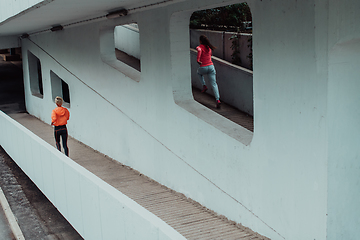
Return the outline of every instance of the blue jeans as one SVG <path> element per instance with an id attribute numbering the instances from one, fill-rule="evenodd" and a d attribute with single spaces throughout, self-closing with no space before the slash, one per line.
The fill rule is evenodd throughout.
<path id="1" fill-rule="evenodd" d="M 197 73 L 201 82 L 203 86 L 207 86 L 206 85 L 204 78 L 204 75 L 208 75 L 209 80 L 210 84 L 212 87 L 215 97 L 216 100 L 219 100 L 220 97 L 217 83 L 216 82 L 216 71 L 214 67 L 214 65 L 208 65 L 210 66 L 200 67 L 198 68 Z"/>

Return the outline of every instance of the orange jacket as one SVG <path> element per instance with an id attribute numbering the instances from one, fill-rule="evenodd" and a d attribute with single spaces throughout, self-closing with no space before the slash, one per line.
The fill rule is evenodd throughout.
<path id="1" fill-rule="evenodd" d="M 67 124 L 67 120 L 69 120 L 70 113 L 69 113 L 68 109 L 67 109 L 63 107 L 58 107 L 53 110 L 51 115 L 52 123 L 54 126 L 58 126 L 65 125 Z"/>

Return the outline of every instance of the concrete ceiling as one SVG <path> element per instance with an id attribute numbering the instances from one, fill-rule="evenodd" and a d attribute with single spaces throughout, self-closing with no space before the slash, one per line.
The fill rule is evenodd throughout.
<path id="1" fill-rule="evenodd" d="M 50 1 L 48 0 L 34 6 L 0 23 L 0 36 L 22 35 L 24 32 L 29 34 L 48 29 L 56 25 L 64 25 L 76 22 L 99 17 L 104 16 L 111 10 L 122 8 L 128 9 L 130 13 L 135 11 L 139 11 L 147 8 L 171 4 L 177 2 L 184 0 L 104 0 L 56 0 Z"/>

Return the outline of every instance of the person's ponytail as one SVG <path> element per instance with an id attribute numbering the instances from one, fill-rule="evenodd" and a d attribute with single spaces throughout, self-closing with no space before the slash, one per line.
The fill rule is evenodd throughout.
<path id="1" fill-rule="evenodd" d="M 200 43 L 208 47 L 212 50 L 216 49 L 216 47 L 211 44 L 209 40 L 205 35 L 201 35 L 200 38 Z"/>

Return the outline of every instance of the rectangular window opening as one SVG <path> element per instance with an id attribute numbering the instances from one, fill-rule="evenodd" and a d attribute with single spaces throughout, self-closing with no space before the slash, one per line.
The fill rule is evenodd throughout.
<path id="1" fill-rule="evenodd" d="M 140 42 L 139 29 L 137 23 L 128 24 L 115 27 L 114 33 L 115 43 L 115 49 L 116 59 L 120 61 L 133 68 L 139 72 L 141 72 L 140 53 Z"/>
<path id="2" fill-rule="evenodd" d="M 191 71 L 193 91 L 193 96 L 196 101 L 213 111 L 253 132 L 254 130 L 253 113 L 253 88 L 252 33 L 252 15 L 249 6 L 244 2 L 213 9 L 208 9 L 194 12 L 190 19 L 190 37 L 191 59 Z M 221 81 L 217 81 L 221 103 L 221 108 L 216 107 L 214 96 L 216 95 L 209 78 L 209 74 L 203 74 L 207 91 L 205 89 L 198 73 L 200 69 L 197 59 L 197 47 L 201 44 L 205 45 L 201 41 L 205 35 L 212 45 L 216 47 L 212 52 L 212 61 L 216 72 L 215 79 L 221 79 Z M 227 114 L 230 110 L 233 114 Z"/>
<path id="3" fill-rule="evenodd" d="M 56 74 L 52 71 L 50 71 L 51 85 L 52 98 L 54 102 L 55 97 L 59 96 L 63 98 L 64 102 L 64 106 L 69 108 L 70 106 L 70 96 L 69 85 L 62 79 Z"/>
<path id="4" fill-rule="evenodd" d="M 170 21 L 171 60 L 172 68 L 173 92 L 174 100 L 176 104 L 219 130 L 247 146 L 251 143 L 254 134 L 253 101 L 253 71 L 227 61 L 221 58 L 222 52 L 227 46 L 223 44 L 229 37 L 225 36 L 226 30 L 235 27 L 236 31 L 233 35 L 235 40 L 237 32 L 237 28 L 250 32 L 252 31 L 250 9 L 246 3 L 240 3 L 213 9 L 203 10 L 194 12 L 189 21 L 188 12 L 177 12 L 172 15 Z M 200 35 L 206 35 L 212 45 L 217 47 L 212 53 L 212 59 L 205 46 L 199 48 L 199 52 L 208 52 L 202 57 L 206 59 L 197 61 L 197 52 L 196 47 L 200 45 Z M 198 74 L 199 64 L 204 61 L 207 65 L 210 58 L 214 66 L 206 69 L 201 69 L 200 73 L 204 75 L 206 84 L 200 78 Z M 247 118 L 246 125 L 229 116 L 241 111 L 244 112 L 243 116 Z M 214 81 L 214 74 L 213 67 L 215 68 L 216 74 L 215 78 L 219 89 L 219 96 L 221 103 L 219 109 L 218 95 L 214 93 L 212 86 L 215 86 Z M 225 27 L 226 29 L 220 31 L 220 36 L 214 36 L 217 34 L 212 27 Z M 252 48 L 252 38 L 249 42 L 245 41 L 246 46 L 250 51 Z M 219 17 L 225 17 L 224 22 L 214 22 Z M 217 51 L 220 51 L 220 56 L 216 57 Z M 193 35 L 193 31 L 197 31 L 197 35 Z M 249 58 L 252 58 L 252 54 L 248 54 Z M 250 19 L 246 17 L 241 18 L 245 16 L 250 16 Z M 233 14 L 228 14 L 230 10 Z M 201 31 L 206 31 L 206 33 L 201 33 Z M 234 42 L 234 46 L 239 43 Z M 191 49 L 189 54 L 189 44 Z M 207 89 L 202 87 L 207 85 Z M 239 18 L 240 21 L 234 21 Z M 230 51 L 232 42 L 229 47 Z M 208 16 L 214 14 L 216 16 Z"/>
<path id="5" fill-rule="evenodd" d="M 70 98 L 69 87 L 67 83 L 63 81 L 62 82 L 62 86 L 63 98 L 64 102 L 71 104 L 70 103 Z"/>
<path id="6" fill-rule="evenodd" d="M 33 54 L 29 51 L 28 52 L 28 59 L 30 87 L 32 95 L 41 98 L 43 98 L 44 93 L 43 92 L 43 85 L 42 76 L 41 63 L 39 59 Z"/>

